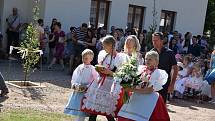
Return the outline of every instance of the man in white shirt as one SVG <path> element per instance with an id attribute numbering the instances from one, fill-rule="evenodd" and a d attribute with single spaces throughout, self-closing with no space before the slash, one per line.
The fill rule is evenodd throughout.
<path id="1" fill-rule="evenodd" d="M 21 19 L 19 15 L 18 14 L 18 10 L 17 8 L 13 8 L 12 13 L 13 11 L 12 15 L 9 16 L 6 20 L 8 27 L 6 32 L 7 34 L 7 52 L 9 52 L 9 49 L 11 45 L 15 46 L 19 46 L 19 29 L 21 25 Z"/>

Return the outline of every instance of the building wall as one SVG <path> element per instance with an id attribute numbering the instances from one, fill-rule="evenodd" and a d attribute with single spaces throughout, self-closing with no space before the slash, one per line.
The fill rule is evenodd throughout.
<path id="1" fill-rule="evenodd" d="M 145 12 L 143 13 L 145 13 L 143 21 L 143 28 L 146 28 L 147 30 L 147 26 L 151 23 L 149 22 L 152 21 L 151 13 L 152 9 L 152 0 L 123 0 L 123 2 L 120 0 L 113 0 L 112 2 L 111 11 L 110 20 L 110 24 L 108 25 L 113 25 L 119 27 L 121 27 L 125 29 L 127 25 L 127 21 L 128 11 L 129 4 L 141 6 L 145 7 Z"/>
<path id="2" fill-rule="evenodd" d="M 184 33 L 188 31 L 189 31 L 196 35 L 197 34 L 202 34 L 204 26 L 207 7 L 207 0 L 156 0 L 156 10 L 158 13 L 156 19 L 157 17 L 157 24 L 159 25 L 161 13 L 161 10 L 165 10 L 174 11 L 176 12 L 175 27 L 174 29 L 179 31 L 180 32 Z M 129 4 L 131 4 L 145 7 L 145 12 L 144 19 L 143 28 L 147 30 L 151 24 L 153 19 L 152 17 L 153 5 L 153 0 L 123 0 L 123 2 L 120 0 L 112 0 L 111 12 L 109 25 L 113 25 L 125 28 L 127 23 L 128 8 Z M 196 3 L 194 5 L 193 1 L 194 2 Z M 157 31 L 159 28 L 158 26 Z"/>
<path id="3" fill-rule="evenodd" d="M 3 12 L 2 13 L 2 15 L 0 12 L 1 17 L 1 24 L 0 28 L 1 27 L 0 31 L 4 34 L 4 40 L 2 44 L 3 44 L 3 48 L 6 48 L 7 43 L 5 31 L 7 27 L 6 21 L 5 21 L 8 16 L 12 14 L 12 8 L 16 7 L 17 9 L 18 7 L 18 13 L 21 17 L 22 24 L 23 23 L 28 23 L 32 21 L 32 15 L 33 1 L 29 0 L 0 0 L 0 10 L 1 12 L 1 8 Z M 40 4 L 41 13 L 40 11 L 40 17 L 42 17 L 45 15 L 43 14 L 45 9 L 44 7 L 45 3 L 45 0 L 39 0 L 41 1 Z M 1 4 L 2 3 L 4 4 Z"/>
<path id="4" fill-rule="evenodd" d="M 45 12 L 45 16 L 44 21 L 45 19 L 45 25 L 51 25 L 52 18 L 57 18 L 61 23 L 62 21 L 62 29 L 67 32 L 69 31 L 70 26 L 76 26 L 76 27 L 80 26 L 82 22 L 84 22 L 88 23 L 89 21 L 90 15 L 90 11 L 91 1 L 89 0 L 46 0 Z"/>
<path id="5" fill-rule="evenodd" d="M 208 0 L 156 0 L 156 11 L 158 12 L 157 17 L 157 23 L 159 26 L 161 10 L 165 10 L 174 11 L 177 13 L 175 21 L 175 30 L 177 30 L 183 34 L 188 31 L 192 32 L 194 35 L 203 33 L 203 31 Z M 52 18 L 57 18 L 62 24 L 62 29 L 68 33 L 70 26 L 74 26 L 78 27 L 84 22 L 89 23 L 90 14 L 91 0 L 40 0 L 40 17 L 44 19 L 46 25 L 50 26 Z M 109 0 L 113 2 L 111 2 L 110 10 L 110 14 L 108 24 L 110 29 L 111 24 L 125 29 L 127 24 L 128 8 L 129 4 L 141 6 L 145 7 L 145 13 L 143 21 L 143 28 L 147 30 L 151 24 L 152 20 L 153 0 Z M 0 5 L 1 25 L 0 25 L 2 33 L 4 33 L 6 29 L 5 19 L 8 15 L 12 13 L 12 8 L 17 7 L 22 18 L 23 22 L 30 22 L 32 18 L 32 9 L 33 5 L 32 1 L 28 0 L 0 0 Z M 2 42 L 5 46 L 6 41 Z"/>
<path id="6" fill-rule="evenodd" d="M 176 18 L 175 29 L 175 30 L 179 30 L 177 31 L 184 33 L 188 31 L 192 32 L 194 35 L 198 34 L 202 34 L 203 32 L 205 20 L 206 13 L 208 0 L 160 0 L 157 6 L 160 5 L 159 9 L 157 10 L 160 10 L 159 13 L 163 7 L 165 10 L 169 10 L 177 12 Z"/>
<path id="7" fill-rule="evenodd" d="M 177 12 L 175 25 L 175 29 L 183 33 L 187 31 L 191 31 L 195 34 L 202 34 L 203 32 L 205 17 L 207 6 L 207 0 L 156 0 L 156 9 L 158 13 L 157 16 L 157 22 L 159 26 L 161 10 L 166 10 L 173 11 Z M 70 26 L 79 26 L 83 22 L 89 23 L 90 13 L 91 0 L 41 0 L 40 4 L 41 4 L 40 8 L 41 10 L 40 15 L 45 21 L 45 25 L 50 25 L 52 18 L 56 18 L 61 21 L 63 26 L 63 30 L 68 31 Z M 126 28 L 128 12 L 128 8 L 129 4 L 137 5 L 145 7 L 145 11 L 143 27 L 144 29 L 148 29 L 152 21 L 153 0 L 122 0 L 111 0 L 110 12 L 109 21 L 109 26 L 114 25 L 122 28 Z M 32 9 L 33 5 L 31 0 L 0 0 L 2 2 L 5 4 L 0 8 L 4 8 L 2 18 L 1 20 L 5 20 L 6 17 L 10 14 L 13 7 L 17 7 L 19 10 L 19 12 L 23 19 L 23 22 L 29 22 L 32 17 Z M 3 23 L 6 21 L 3 21 L 1 29 L 5 28 Z M 195 5 L 191 5 L 193 1 L 195 1 Z"/>

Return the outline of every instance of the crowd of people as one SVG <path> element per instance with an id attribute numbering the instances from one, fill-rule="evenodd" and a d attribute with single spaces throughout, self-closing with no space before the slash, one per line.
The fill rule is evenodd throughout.
<path id="1" fill-rule="evenodd" d="M 65 109 L 65 113 L 71 115 L 78 115 L 77 121 L 82 121 L 88 116 L 90 121 L 95 121 L 97 115 L 101 115 L 99 111 L 106 115 L 109 121 L 114 121 L 114 115 L 109 115 L 119 108 L 119 120 L 125 121 L 128 120 L 135 120 L 145 118 L 152 121 L 155 120 L 160 120 L 167 121 L 169 118 L 165 104 L 168 99 L 170 99 L 172 93 L 175 98 L 182 98 L 187 95 L 195 96 L 196 94 L 205 95 L 213 99 L 209 102 L 215 103 L 215 70 L 213 70 L 215 66 L 215 51 L 212 52 L 211 57 L 206 35 L 200 36 L 202 35 L 193 36 L 191 32 L 187 32 L 184 36 L 178 31 L 170 32 L 156 32 L 151 35 L 145 30 L 131 29 L 124 30 L 113 25 L 110 32 L 104 27 L 94 28 L 94 25 L 89 25 L 83 22 L 80 27 L 70 27 L 70 32 L 66 34 L 61 28 L 61 22 L 54 18 L 50 27 L 45 27 L 42 19 L 38 20 L 37 28 L 40 34 L 39 40 L 40 42 L 40 49 L 47 53 L 41 57 L 49 63 L 48 69 L 52 69 L 58 61 L 61 65 L 63 71 L 66 64 L 69 65 L 69 72 L 72 76 L 71 86 L 74 91 L 70 95 L 68 103 Z M 118 98 L 114 97 L 111 93 L 103 93 L 106 92 L 111 92 L 113 83 L 113 76 L 116 71 L 118 71 L 122 64 L 128 62 L 133 55 L 137 57 L 137 63 L 139 66 L 146 65 L 150 75 L 156 72 L 157 80 L 155 81 L 166 81 L 163 84 L 161 89 L 155 89 L 157 83 L 155 83 L 149 91 L 152 97 L 146 97 L 143 95 L 138 101 L 148 98 L 150 100 L 155 99 L 156 101 L 150 105 L 151 113 L 144 114 L 144 112 L 137 104 L 133 104 L 132 101 L 126 107 L 133 107 L 137 106 L 135 110 L 131 108 L 126 112 L 123 107 L 125 104 L 118 107 L 112 106 L 110 104 L 116 104 Z M 13 15 L 7 19 L 8 27 L 7 33 L 8 41 L 8 45 L 7 47 L 8 53 L 10 45 L 19 46 L 18 31 L 20 24 L 19 16 L 17 18 L 17 9 L 13 8 Z M 84 95 L 88 99 L 90 94 L 94 94 L 98 96 L 95 101 L 97 102 L 93 104 L 89 98 L 86 108 L 88 105 L 92 110 L 99 106 L 97 113 L 91 114 L 80 108 L 84 105 L 82 103 Z M 134 96 L 137 94 L 145 94 L 145 90 L 138 87 L 136 88 L 128 89 Z M 8 91 L 7 87 L 3 86 L 1 89 L 1 96 L 7 95 Z M 94 83 L 99 77 L 103 84 L 99 86 L 95 86 Z M 104 67 L 100 72 L 93 67 L 98 64 Z M 165 74 L 160 71 L 165 70 L 166 75 L 168 75 L 166 79 L 160 80 Z M 161 110 L 164 120 L 156 114 Z M 147 36 L 152 36 L 152 41 L 147 40 Z M 134 115 L 139 111 L 139 117 Z M 93 84 L 95 87 L 89 90 L 89 89 Z M 95 90 L 102 93 L 96 94 Z M 124 115 L 131 115 L 131 117 L 127 117 Z M 152 48 L 150 48 L 150 43 L 152 44 Z M 86 88 L 90 92 L 86 92 Z M 116 94 L 120 96 L 120 92 Z M 147 70 L 142 70 L 142 73 Z"/>

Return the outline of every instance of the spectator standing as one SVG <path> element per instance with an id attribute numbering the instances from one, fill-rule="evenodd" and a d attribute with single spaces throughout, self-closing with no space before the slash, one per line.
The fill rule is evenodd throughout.
<path id="1" fill-rule="evenodd" d="M 53 64 L 55 64 L 58 59 L 62 67 L 62 70 L 64 70 L 64 63 L 63 59 L 64 53 L 64 49 L 65 35 L 64 31 L 61 30 L 61 23 L 59 22 L 58 21 L 55 25 L 54 36 L 52 40 L 50 41 L 55 41 L 56 43 L 54 57 L 52 60 L 52 61 L 48 68 L 50 68 L 48 69 L 52 68 Z"/>
<path id="2" fill-rule="evenodd" d="M 86 44 L 88 49 L 92 50 L 94 53 L 94 57 L 92 61 L 92 65 L 96 65 L 97 63 L 97 58 L 98 54 L 96 48 L 96 37 L 94 31 L 92 29 L 88 29 L 87 32 L 87 36 L 85 44 Z"/>
<path id="3" fill-rule="evenodd" d="M 191 54 L 196 57 L 199 57 L 201 53 L 201 48 L 197 41 L 197 37 L 195 36 L 193 36 L 192 41 L 193 44 L 188 47 L 188 53 Z"/>
<path id="4" fill-rule="evenodd" d="M 54 18 L 52 20 L 51 28 L 50 26 L 51 32 L 52 33 L 48 33 L 49 35 L 49 61 L 51 61 L 53 59 L 55 51 L 56 42 L 54 38 L 53 39 L 54 35 L 54 29 L 55 31 L 54 27 L 57 22 L 57 20 L 58 19 Z"/>
<path id="5" fill-rule="evenodd" d="M 18 47 L 19 45 L 19 29 L 21 25 L 21 18 L 19 14 L 18 15 L 18 10 L 17 8 L 13 8 L 12 13 L 13 14 L 9 16 L 6 20 L 8 27 L 6 32 L 7 34 L 7 53 L 9 53 L 9 50 L 11 45 Z"/>
<path id="6" fill-rule="evenodd" d="M 162 96 L 165 102 L 166 102 L 168 93 L 172 93 L 173 92 L 176 79 L 178 71 L 178 68 L 175 56 L 172 50 L 169 49 L 163 46 L 163 34 L 159 32 L 157 32 L 152 35 L 152 41 L 154 48 L 151 50 L 154 50 L 158 52 L 159 54 L 159 63 L 158 68 L 164 70 L 168 73 L 168 80 L 166 84 L 164 85 L 162 90 L 158 92 L 162 95 Z M 173 67 L 173 74 L 171 77 L 171 71 Z"/>
<path id="7" fill-rule="evenodd" d="M 87 48 L 87 46 L 85 42 L 86 42 L 87 33 L 87 29 L 88 25 L 85 23 L 84 23 L 80 26 L 82 27 L 75 28 L 72 33 L 72 48 L 70 58 L 70 73 L 72 74 L 74 69 L 81 63 L 81 54 L 83 50 Z"/>

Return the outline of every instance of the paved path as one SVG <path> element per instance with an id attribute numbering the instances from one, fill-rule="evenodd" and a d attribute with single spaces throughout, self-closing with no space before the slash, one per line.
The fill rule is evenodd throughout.
<path id="1" fill-rule="evenodd" d="M 56 80 L 60 81 L 69 80 L 71 79 L 71 77 L 66 70 L 68 70 L 69 69 L 61 70 L 59 65 L 56 65 L 54 69 L 50 70 L 49 71 L 47 65 L 43 65 L 41 69 L 37 70 L 30 74 L 29 79 L 29 80 L 34 81 L 41 81 L 45 80 L 47 81 Z M 5 80 L 9 81 L 12 80 L 23 80 L 24 78 L 23 72 L 22 65 L 20 62 L 16 61 L 0 60 L 0 71 L 4 76 Z"/>

